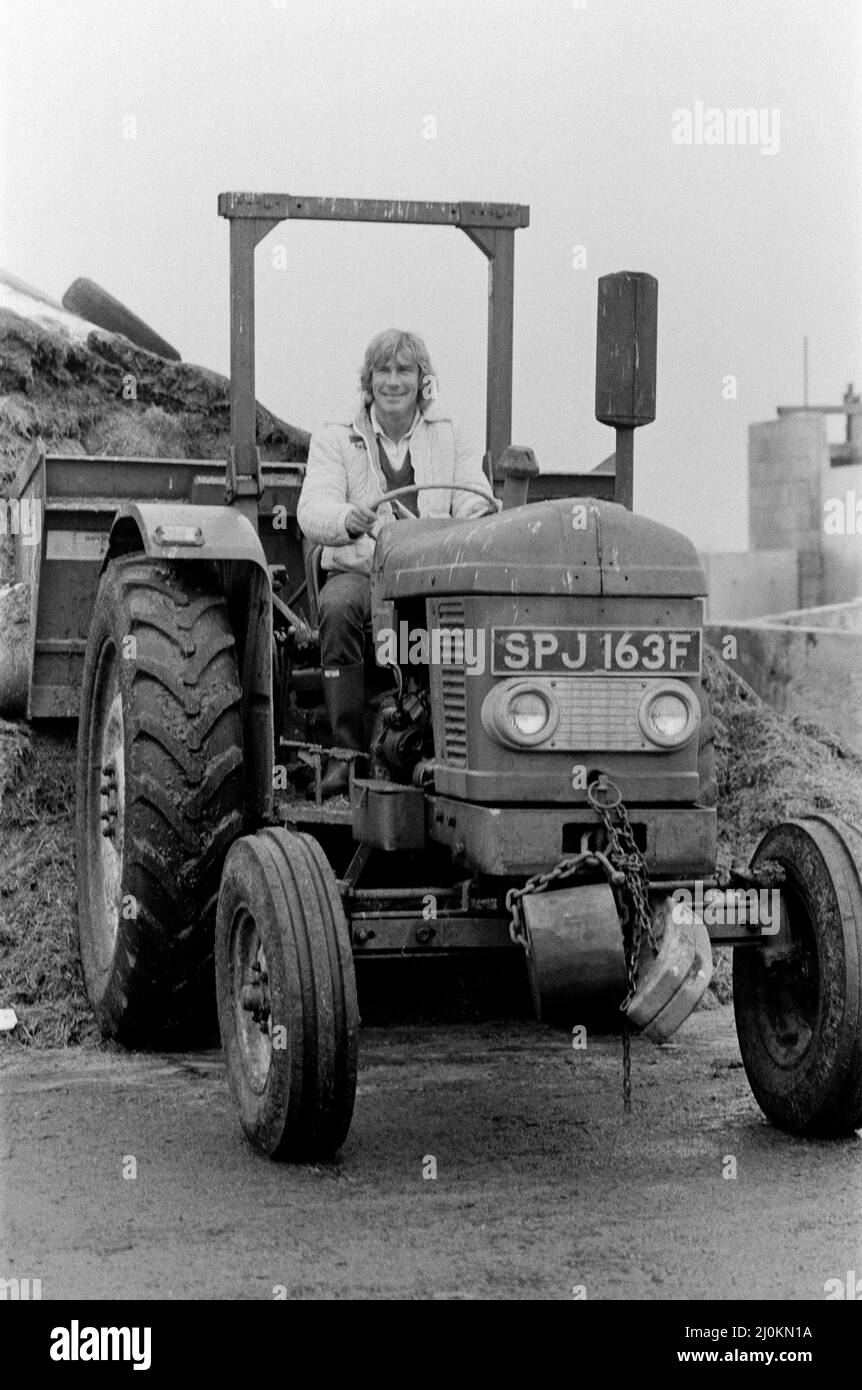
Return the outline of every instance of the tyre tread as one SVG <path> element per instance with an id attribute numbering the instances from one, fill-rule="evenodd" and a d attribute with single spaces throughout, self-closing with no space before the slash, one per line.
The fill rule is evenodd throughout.
<path id="1" fill-rule="evenodd" d="M 200 1041 L 202 1020 L 212 1016 L 213 929 L 220 867 L 230 843 L 241 834 L 244 792 L 240 693 L 234 642 L 224 597 L 215 587 L 215 578 L 201 566 L 173 564 L 135 555 L 112 560 L 100 587 L 94 617 L 112 637 L 119 656 L 123 637 L 135 637 L 135 651 L 126 673 L 126 833 L 124 843 L 123 890 L 137 899 L 137 922 L 122 923 L 110 979 L 96 1008 L 104 1030 L 133 1045 L 162 1045 L 185 1037 Z M 172 667 L 164 659 L 165 645 L 176 654 Z M 81 714 L 86 718 L 86 689 Z M 79 856 L 90 848 L 79 843 Z"/>

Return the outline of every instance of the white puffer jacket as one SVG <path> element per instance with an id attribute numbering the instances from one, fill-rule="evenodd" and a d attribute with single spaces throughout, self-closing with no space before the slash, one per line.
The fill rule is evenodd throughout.
<path id="1" fill-rule="evenodd" d="M 351 540 L 344 524 L 353 505 L 372 505 L 388 488 L 378 462 L 376 444 L 368 411 L 362 410 L 351 425 L 330 423 L 312 435 L 305 477 L 296 515 L 302 531 L 312 542 L 323 545 L 322 568 L 369 573 L 376 535 L 382 525 L 395 519 L 390 504 L 382 506 L 374 533 Z M 492 494 L 478 457 L 464 442 L 451 419 L 431 405 L 416 425 L 410 440 L 410 455 L 416 483 L 453 483 L 453 491 L 437 490 L 418 493 L 418 511 L 421 518 L 463 518 L 484 513 L 488 507 L 477 494 L 457 491 L 458 482 L 482 486 L 490 498 Z"/>

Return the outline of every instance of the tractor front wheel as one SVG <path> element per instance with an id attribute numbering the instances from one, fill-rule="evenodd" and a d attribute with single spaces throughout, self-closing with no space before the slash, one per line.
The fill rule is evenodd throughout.
<path id="1" fill-rule="evenodd" d="M 842 1135 L 862 1127 L 862 890 L 858 865 L 859 841 L 849 827 L 830 817 L 819 815 L 780 824 L 765 834 L 752 859 L 752 869 L 771 861 L 784 868 L 779 931 L 762 943 L 737 946 L 734 952 L 733 979 L 734 1010 L 742 1060 L 754 1095 L 767 1117 L 782 1129 L 801 1134 Z"/>
<path id="2" fill-rule="evenodd" d="M 243 1131 L 254 1146 L 271 1157 L 304 1160 L 332 1157 L 344 1140 L 350 1127 L 355 1097 L 359 1024 L 353 961 L 348 928 L 333 872 L 319 844 L 309 836 L 276 827 L 240 839 L 227 855 L 219 898 L 216 933 L 216 977 L 219 1019 L 229 1079 Z"/>
<path id="3" fill-rule="evenodd" d="M 96 600 L 85 658 L 78 741 L 76 842 L 79 940 L 86 989 L 103 1032 L 130 1046 L 177 1045 L 213 1034 L 215 1026 L 213 956 L 215 913 L 221 868 L 228 846 L 242 831 L 244 781 L 240 695 L 234 640 L 224 599 L 207 569 L 158 561 L 137 554 L 112 560 L 102 579 Z"/>

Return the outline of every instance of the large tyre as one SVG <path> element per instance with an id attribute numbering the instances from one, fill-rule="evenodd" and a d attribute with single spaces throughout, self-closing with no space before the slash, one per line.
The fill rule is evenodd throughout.
<path id="1" fill-rule="evenodd" d="M 78 739 L 76 832 L 79 940 L 86 988 L 102 1030 L 128 1046 L 179 1045 L 214 1032 L 213 939 L 220 870 L 229 845 L 242 831 L 244 788 L 240 693 L 234 641 L 223 597 L 204 568 L 172 564 L 136 555 L 111 561 L 98 591 L 86 652 Z"/>
<path id="2" fill-rule="evenodd" d="M 752 860 L 752 867 L 775 860 L 785 869 L 780 932 L 762 945 L 742 945 L 734 951 L 733 980 L 734 1009 L 741 1055 L 753 1093 L 766 1116 L 777 1125 L 794 1133 L 832 1135 L 847 1134 L 862 1126 L 862 891 L 851 830 L 832 818 L 818 815 L 777 825 L 763 837 Z"/>
<path id="3" fill-rule="evenodd" d="M 309 835 L 271 828 L 239 840 L 230 850 L 223 872 L 216 927 L 216 972 L 219 1019 L 230 1083 L 244 1133 L 256 1148 L 276 1159 L 306 1160 L 331 1157 L 343 1143 L 351 1123 L 355 1096 L 358 1044 L 358 1011 L 350 937 L 334 875 L 320 846 Z"/>
<path id="4" fill-rule="evenodd" d="M 81 277 L 70 285 L 63 297 L 62 303 L 63 307 L 91 323 L 107 331 L 123 335 L 131 342 L 149 352 L 169 360 L 180 361 L 180 353 L 118 300 L 89 279 Z"/>

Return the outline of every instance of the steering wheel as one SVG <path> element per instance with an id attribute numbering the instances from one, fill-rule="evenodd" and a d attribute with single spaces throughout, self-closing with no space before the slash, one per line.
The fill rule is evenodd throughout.
<path id="1" fill-rule="evenodd" d="M 488 491 L 477 484 L 466 483 L 458 484 L 442 483 L 438 482 L 422 484 L 414 483 L 386 492 L 374 503 L 369 504 L 369 509 L 375 511 L 384 503 L 396 501 L 402 496 L 430 490 L 464 491 L 476 494 L 492 505 L 495 513 L 499 513 L 502 508 L 502 501 L 489 495 Z M 490 507 L 488 512 L 483 514 L 490 514 Z"/>
<path id="2" fill-rule="evenodd" d="M 396 506 L 400 506 L 399 499 L 404 495 L 429 490 L 465 491 L 477 494 L 489 504 L 487 512 L 479 515 L 490 514 L 492 506 L 494 514 L 498 514 L 502 509 L 502 502 L 488 493 L 484 488 L 477 484 L 465 483 L 461 484 L 435 483 L 418 484 L 414 483 L 384 493 L 378 500 L 368 505 L 369 509 L 376 512 L 382 504 L 395 502 Z M 355 543 L 356 537 L 349 537 L 345 540 L 337 540 L 327 543 L 335 547 L 350 545 Z M 410 512 L 401 506 L 402 514 L 413 520 L 418 519 Z"/>

